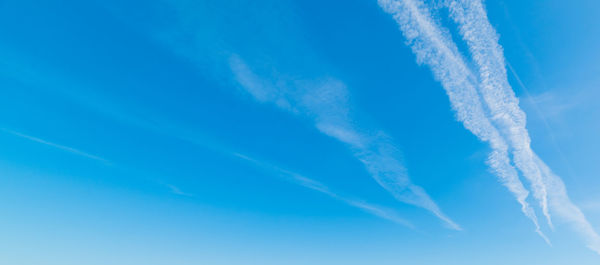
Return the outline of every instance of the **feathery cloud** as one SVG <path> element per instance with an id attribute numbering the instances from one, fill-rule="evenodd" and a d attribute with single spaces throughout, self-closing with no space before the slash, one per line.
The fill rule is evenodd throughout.
<path id="1" fill-rule="evenodd" d="M 459 226 L 444 214 L 437 205 L 422 188 L 411 183 L 405 168 L 399 159 L 399 151 L 392 143 L 389 137 L 382 132 L 371 134 L 364 133 L 361 129 L 356 126 L 350 117 L 348 92 L 344 84 L 336 79 L 328 78 L 316 81 L 298 80 L 271 81 L 254 73 L 238 55 L 232 55 L 228 61 L 235 80 L 250 94 L 258 101 L 272 103 L 283 109 L 312 120 L 319 131 L 345 144 L 357 159 L 363 163 L 367 170 L 377 183 L 393 195 L 397 200 L 426 209 L 445 222 L 448 227 L 457 230 L 461 230 Z"/>

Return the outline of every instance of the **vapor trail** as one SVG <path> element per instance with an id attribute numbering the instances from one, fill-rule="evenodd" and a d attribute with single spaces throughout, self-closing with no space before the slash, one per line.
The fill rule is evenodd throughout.
<path id="1" fill-rule="evenodd" d="M 560 217 L 572 225 L 575 231 L 586 240 L 587 247 L 598 254 L 600 254 L 600 237 L 596 232 L 592 226 L 587 220 L 581 210 L 577 206 L 573 204 L 568 196 L 565 185 L 561 179 L 553 173 L 551 171 L 547 165 L 536 155 L 534 158 L 536 165 L 540 168 L 549 192 L 549 203 L 553 211 Z"/>
<path id="2" fill-rule="evenodd" d="M 549 224 L 552 228 L 551 219 L 548 208 L 546 187 L 543 183 L 541 173 L 534 161 L 534 154 L 530 147 L 530 138 L 526 126 L 526 115 L 519 107 L 517 98 L 508 82 L 503 52 L 498 42 L 498 37 L 495 31 L 489 23 L 486 13 L 480 1 L 475 0 L 446 1 L 452 18 L 457 22 L 463 39 L 467 44 L 478 70 L 480 83 L 479 88 L 480 93 L 490 113 L 491 120 L 495 124 L 509 144 L 513 155 L 513 160 L 525 178 L 531 182 L 534 196 L 538 201 Z"/>
<path id="3" fill-rule="evenodd" d="M 480 95 L 477 89 L 477 79 L 468 67 L 446 29 L 437 25 L 429 11 L 422 2 L 410 0 L 379 0 L 378 2 L 382 9 L 393 16 L 394 20 L 398 23 L 403 34 L 416 57 L 418 63 L 427 65 L 432 71 L 435 79 L 440 82 L 448 95 L 453 109 L 457 115 L 457 119 L 462 122 L 464 126 L 481 140 L 489 143 L 492 151 L 488 159 L 488 164 L 501 181 L 517 199 L 524 214 L 534 223 L 537 233 L 549 244 L 547 237 L 541 232 L 536 215 L 526 200 L 528 193 L 523 184 L 519 179 L 517 171 L 511 163 L 508 154 L 508 144 L 501 134 L 487 116 L 486 107 L 482 104 Z"/>
<path id="4" fill-rule="evenodd" d="M 560 178 L 552 173 L 545 163 L 534 153 L 530 146 L 531 139 L 526 128 L 526 120 L 525 113 L 520 109 L 517 98 L 508 82 L 504 56 L 495 31 L 489 22 L 485 9 L 480 0 L 454 0 L 446 2 L 452 18 L 458 23 L 461 34 L 468 46 L 479 73 L 481 95 L 486 103 L 493 121 L 502 132 L 510 145 L 515 163 L 525 177 L 531 182 L 535 197 L 539 201 L 550 226 L 552 226 L 548 205 L 548 196 L 552 202 L 553 210 L 574 225 L 579 232 L 584 235 L 591 249 L 600 253 L 600 238 L 578 208 L 568 198 L 564 184 Z"/>

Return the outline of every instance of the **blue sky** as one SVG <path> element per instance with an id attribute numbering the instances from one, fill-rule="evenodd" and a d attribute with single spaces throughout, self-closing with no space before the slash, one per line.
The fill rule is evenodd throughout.
<path id="1" fill-rule="evenodd" d="M 348 1 L 219 1 L 215 0 L 85 1 L 1 1 L 0 6 L 0 190 L 0 262 L 8 264 L 568 264 L 597 264 L 600 259 L 600 163 L 600 107 L 595 102 L 600 84 L 600 28 L 596 19 L 600 6 L 596 1 L 485 1 L 467 0 L 445 1 L 398 0 Z"/>

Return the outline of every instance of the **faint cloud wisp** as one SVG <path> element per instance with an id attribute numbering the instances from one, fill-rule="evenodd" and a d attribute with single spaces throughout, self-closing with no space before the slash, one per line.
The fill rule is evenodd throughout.
<path id="1" fill-rule="evenodd" d="M 26 139 L 35 142 L 42 144 L 62 150 L 76 155 L 84 157 L 101 162 L 108 165 L 112 164 L 111 162 L 101 157 L 87 153 L 71 147 L 55 143 L 39 138 L 18 132 L 4 128 L 0 128 L 0 130 L 6 133 Z"/>
<path id="2" fill-rule="evenodd" d="M 378 131 L 374 134 L 368 134 L 363 132 L 350 117 L 348 92 L 344 84 L 336 79 L 330 78 L 319 79 L 315 81 L 307 80 L 280 80 L 285 78 L 281 76 L 272 77 L 276 82 L 258 75 L 237 55 L 232 55 L 229 59 L 230 67 L 234 78 L 242 88 L 254 97 L 258 102 L 272 103 L 282 109 L 312 120 L 319 131 L 343 143 L 351 150 L 353 154 L 366 168 L 375 181 L 399 201 L 426 209 L 442 220 L 450 229 L 461 230 L 460 226 L 447 217 L 425 191 L 420 187 L 411 183 L 406 169 L 399 159 L 401 153 L 392 143 L 391 139 L 384 132 Z"/>
<path id="3" fill-rule="evenodd" d="M 365 202 L 365 201 L 347 196 L 334 191 L 322 183 L 302 175 L 270 164 L 263 161 L 259 161 L 239 153 L 233 153 L 234 156 L 251 163 L 256 166 L 262 169 L 267 170 L 283 178 L 288 181 L 319 192 L 353 207 L 355 207 L 365 212 L 373 215 L 407 227 L 413 229 L 415 228 L 413 224 L 406 220 L 400 217 L 398 213 L 390 209 L 377 205 Z"/>

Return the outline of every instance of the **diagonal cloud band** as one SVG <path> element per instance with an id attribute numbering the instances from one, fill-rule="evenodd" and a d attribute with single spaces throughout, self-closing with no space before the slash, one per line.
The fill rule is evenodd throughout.
<path id="1" fill-rule="evenodd" d="M 508 154 L 508 144 L 499 131 L 487 117 L 485 108 L 480 99 L 480 95 L 477 89 L 476 77 L 472 74 L 460 52 L 447 31 L 437 25 L 428 9 L 419 1 L 379 0 L 378 3 L 384 11 L 392 15 L 417 58 L 417 63 L 429 66 L 436 80 L 440 82 L 450 100 L 452 108 L 456 112 L 457 118 L 466 128 L 483 141 L 489 143 L 492 150 L 488 158 L 488 165 L 499 178 L 502 184 L 507 187 L 521 205 L 522 212 L 534 223 L 537 233 L 549 244 L 548 239 L 541 231 L 534 211 L 526 200 L 529 193 L 520 180 L 517 171 L 511 163 Z"/>
<path id="2" fill-rule="evenodd" d="M 492 121 L 500 131 L 511 147 L 514 162 L 525 178 L 530 181 L 534 196 L 540 204 L 542 211 L 552 228 L 551 218 L 548 210 L 547 191 L 542 179 L 541 173 L 534 161 L 534 154 L 530 147 L 530 138 L 526 126 L 526 115 L 518 105 L 518 100 L 508 82 L 503 53 L 498 43 L 498 36 L 488 21 L 487 16 L 480 1 L 472 1 L 447 1 L 446 5 L 450 11 L 450 15 L 459 26 L 461 36 L 467 44 L 478 71 L 480 83 L 478 87 L 483 100 L 488 109 Z"/>
<path id="3" fill-rule="evenodd" d="M 498 36 L 488 19 L 484 6 L 480 0 L 453 0 L 445 2 L 452 17 L 459 26 L 461 35 L 466 43 L 479 72 L 481 94 L 489 109 L 495 124 L 500 128 L 511 146 L 514 162 L 523 174 L 531 183 L 534 195 L 539 202 L 550 226 L 552 226 L 549 210 L 549 203 L 554 212 L 574 226 L 578 233 L 582 234 L 586 241 L 589 248 L 600 254 L 600 237 L 594 230 L 578 207 L 571 202 L 566 192 L 565 185 L 559 177 L 553 174 L 549 168 L 535 153 L 530 146 L 531 139 L 526 128 L 526 116 L 519 106 L 518 101 L 508 81 L 505 60 Z"/>
<path id="4" fill-rule="evenodd" d="M 353 154 L 364 166 L 377 183 L 389 192 L 399 201 L 426 209 L 443 221 L 450 229 L 461 230 L 459 226 L 443 213 L 438 206 L 422 188 L 411 183 L 406 169 L 399 159 L 399 151 L 391 142 L 390 137 L 380 131 L 372 135 L 364 133 L 356 127 L 350 117 L 348 102 L 348 93 L 344 84 L 337 80 L 329 78 L 314 82 L 303 80 L 283 80 L 278 76 L 278 82 L 274 82 L 255 74 L 238 55 L 232 55 L 228 61 L 234 78 L 242 88 L 254 97 L 258 102 L 272 103 L 285 110 L 313 120 L 316 127 L 319 131 L 343 143 L 351 150 Z"/>
<path id="5" fill-rule="evenodd" d="M 483 4 L 478 0 L 453 0 L 443 2 L 450 11 L 450 15 L 459 26 L 461 36 L 467 44 L 476 66 L 478 77 L 469 69 L 446 29 L 436 24 L 432 16 L 422 2 L 410 0 L 380 0 L 379 5 L 387 12 L 393 15 L 407 39 L 408 44 L 417 56 L 417 61 L 430 67 L 436 79 L 441 82 L 448 95 L 459 120 L 472 132 L 482 140 L 490 143 L 493 150 L 487 162 L 521 204 L 523 213 L 535 224 L 537 233 L 550 243 L 541 231 L 533 209 L 526 202 L 528 192 L 518 178 L 518 174 L 508 155 L 510 150 L 515 165 L 530 183 L 536 198 L 551 227 L 550 208 L 561 217 L 571 223 L 577 232 L 584 237 L 589 248 L 600 254 L 600 238 L 579 209 L 569 200 L 564 184 L 531 149 L 530 144 L 531 140 L 527 131 L 525 114 L 518 105 L 518 101 L 507 80 L 504 56 L 494 29 L 489 23 Z"/>

